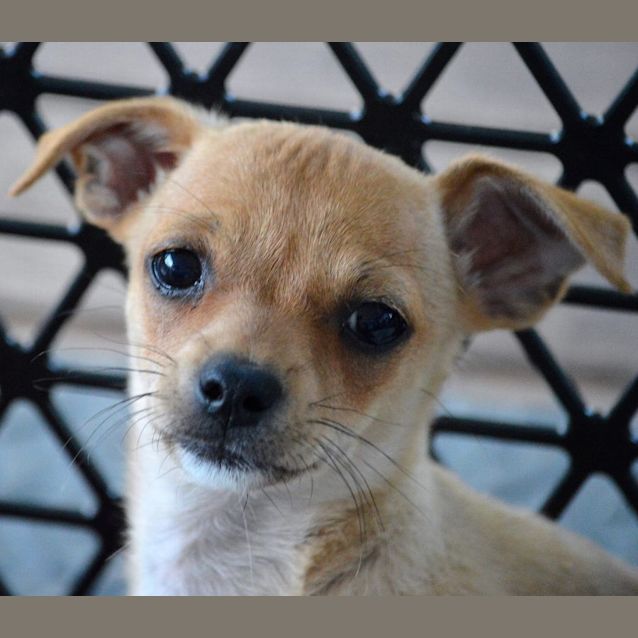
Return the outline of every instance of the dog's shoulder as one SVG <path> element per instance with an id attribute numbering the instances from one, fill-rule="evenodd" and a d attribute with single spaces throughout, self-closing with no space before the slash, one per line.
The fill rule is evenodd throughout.
<path id="1" fill-rule="evenodd" d="M 523 509 L 507 506 L 468 487 L 447 470 L 437 467 L 434 472 L 439 512 L 446 530 L 446 548 L 450 581 L 461 590 L 476 590 L 482 593 L 496 593 L 528 595 L 549 594 L 577 595 L 612 594 L 638 594 L 638 571 L 627 566 L 586 539 L 554 524 L 541 516 Z"/>

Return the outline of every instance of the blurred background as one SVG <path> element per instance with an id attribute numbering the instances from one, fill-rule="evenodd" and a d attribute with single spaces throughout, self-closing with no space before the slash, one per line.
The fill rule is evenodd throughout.
<path id="1" fill-rule="evenodd" d="M 421 106 L 432 120 L 543 132 L 560 129 L 559 118 L 509 43 L 466 43 L 455 56 Z M 442 412 L 564 427 L 566 418 L 542 379 L 531 368 L 513 334 L 496 332 L 476 338 L 451 378 L 442 397 Z M 571 306 L 556 307 L 538 328 L 563 368 L 574 378 L 591 408 L 605 413 L 638 370 L 636 315 Z M 361 98 L 324 43 L 253 43 L 228 77 L 227 89 L 236 98 L 351 111 L 361 109 Z M 0 426 L 0 498 L 92 512 L 95 507 L 93 497 L 32 406 L 24 400 L 12 403 Z M 72 245 L 0 234 L 0 320 L 10 338 L 28 344 L 82 265 L 83 255 Z M 567 458 L 552 448 L 441 435 L 435 444 L 438 455 L 472 485 L 518 505 L 538 509 L 567 467 Z M 0 573 L 12 591 L 27 594 L 63 593 L 95 551 L 96 541 L 88 531 L 0 517 Z M 53 344 L 55 358 L 73 365 L 103 369 L 126 365 L 123 315 L 124 279 L 110 270 L 100 274 Z M 47 43 L 36 52 L 33 66 L 42 73 L 163 90 L 169 77 L 145 43 Z M 549 43 L 542 45 L 583 109 L 594 115 L 603 113 L 638 66 L 638 43 Z M 0 113 L 0 217 L 60 224 L 78 221 L 68 196 L 57 177 L 51 173 L 17 201 L 4 195 L 32 159 L 34 143 L 21 122 L 7 111 Z M 123 396 L 111 391 L 84 391 L 59 384 L 52 398 L 116 493 L 123 491 L 123 443 L 127 410 L 107 410 Z M 561 518 L 561 524 L 590 537 L 621 557 L 638 564 L 638 527 L 635 517 L 611 482 L 603 476 L 594 476 L 582 487 Z M 356 43 L 356 47 L 381 86 L 391 93 L 399 93 L 431 50 L 432 43 Z M 425 144 L 424 157 L 436 172 L 464 153 L 479 150 L 515 163 L 550 182 L 558 179 L 562 164 L 552 155 L 476 147 L 433 141 Z M 38 110 L 49 127 L 61 126 L 100 103 L 90 100 L 44 94 L 38 98 Z M 221 48 L 221 43 L 174 43 L 185 63 L 196 71 L 204 71 Z M 122 556 L 114 556 L 92 590 L 99 595 L 123 593 Z M 586 182 L 577 192 L 616 211 L 616 205 L 600 183 Z M 628 258 L 628 279 L 638 287 L 638 246 L 632 237 Z M 574 281 L 608 286 L 592 269 L 584 268 Z M 638 113 L 633 114 L 626 127 L 627 136 L 638 138 Z M 632 165 L 625 176 L 638 191 L 638 165 Z"/>

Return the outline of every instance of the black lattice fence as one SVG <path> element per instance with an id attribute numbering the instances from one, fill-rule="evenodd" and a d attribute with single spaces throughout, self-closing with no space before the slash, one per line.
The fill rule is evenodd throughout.
<path id="1" fill-rule="evenodd" d="M 549 134 L 433 121 L 420 109 L 423 100 L 461 47 L 459 43 L 437 44 L 397 98 L 380 87 L 354 46 L 348 43 L 329 43 L 330 50 L 363 99 L 363 107 L 356 113 L 235 99 L 226 89 L 226 80 L 250 44 L 227 43 L 204 74 L 189 69 L 170 43 L 149 43 L 150 48 L 171 79 L 159 90 L 235 117 L 284 119 L 354 131 L 370 144 L 391 152 L 427 172 L 429 168 L 421 153 L 424 143 L 435 140 L 550 153 L 563 165 L 559 184 L 575 190 L 585 179 L 602 183 L 638 232 L 638 197 L 624 176 L 627 165 L 638 162 L 638 145 L 626 136 L 625 125 L 638 105 L 638 69 L 600 118 L 583 111 L 541 46 L 532 42 L 513 46 L 562 121 L 560 131 Z M 100 543 L 98 551 L 73 584 L 69 593 L 88 594 L 110 555 L 120 547 L 123 520 L 120 503 L 50 397 L 58 383 L 87 388 L 123 389 L 126 381 L 121 374 L 64 368 L 46 352 L 97 276 L 104 269 L 123 271 L 120 250 L 100 231 L 84 225 L 73 228 L 0 217 L 0 233 L 72 244 L 82 251 L 84 263 L 29 345 L 18 345 L 0 325 L 0 429 L 8 407 L 16 400 L 27 400 L 36 408 L 65 452 L 74 461 L 99 502 L 96 514 L 19 502 L 0 501 L 0 522 L 9 518 L 78 527 L 92 531 Z M 516 335 L 524 352 L 564 410 L 569 423 L 566 429 L 443 416 L 434 423 L 434 436 L 441 432 L 552 446 L 568 455 L 569 467 L 541 508 L 551 518 L 560 516 L 585 481 L 595 472 L 608 475 L 638 516 L 638 486 L 630 471 L 638 456 L 638 443 L 631 438 L 630 421 L 638 409 L 638 375 L 620 394 L 613 408 L 605 415 L 590 410 L 577 389 L 537 333 L 530 329 Z M 148 89 L 41 74 L 34 69 L 33 58 L 39 43 L 22 43 L 0 52 L 0 110 L 15 113 L 35 139 L 47 130 L 36 106 L 37 97 L 46 94 L 103 100 L 152 94 Z M 591 286 L 572 286 L 563 303 L 627 312 L 638 311 L 638 297 Z M 72 172 L 62 163 L 56 173 L 68 191 L 72 192 Z M 0 592 L 10 594 L 0 575 Z"/>

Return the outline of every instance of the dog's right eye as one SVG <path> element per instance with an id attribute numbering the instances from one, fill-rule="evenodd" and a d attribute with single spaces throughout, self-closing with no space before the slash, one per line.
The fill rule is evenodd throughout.
<path id="1" fill-rule="evenodd" d="M 151 263 L 151 274 L 160 292 L 173 293 L 185 292 L 199 285 L 202 281 L 202 264 L 198 255 L 193 251 L 186 249 L 171 249 L 160 252 L 153 257 Z"/>

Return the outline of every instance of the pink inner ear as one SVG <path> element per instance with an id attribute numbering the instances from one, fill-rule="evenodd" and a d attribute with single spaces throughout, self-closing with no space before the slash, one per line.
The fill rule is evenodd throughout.
<path id="1" fill-rule="evenodd" d="M 176 157 L 174 153 L 158 151 L 155 146 L 156 141 L 122 124 L 91 139 L 83 148 L 87 162 L 86 169 L 89 174 L 89 179 L 85 184 L 83 197 L 93 214 L 113 216 L 122 212 L 140 198 L 140 192 L 149 192 L 156 179 L 158 169 L 170 169 L 176 164 Z"/>
<path id="2" fill-rule="evenodd" d="M 483 311 L 491 316 L 519 320 L 538 311 L 540 307 L 555 297 L 567 275 L 585 261 L 563 232 L 550 217 L 551 213 L 542 202 L 517 184 L 508 184 L 491 177 L 483 177 L 476 182 L 469 210 L 464 211 L 451 238 L 451 249 L 464 260 L 464 277 L 467 289 L 476 294 Z"/>

